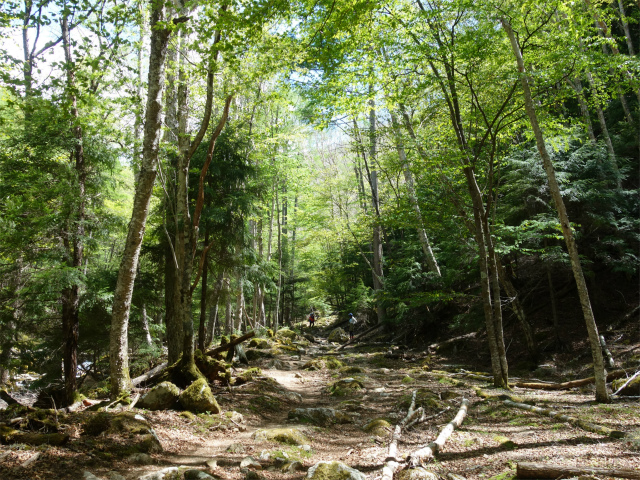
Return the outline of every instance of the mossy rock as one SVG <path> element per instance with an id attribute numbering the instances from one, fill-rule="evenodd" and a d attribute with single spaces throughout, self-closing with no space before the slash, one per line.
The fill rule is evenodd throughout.
<path id="1" fill-rule="evenodd" d="M 280 428 L 276 429 L 269 429 L 257 430 L 252 437 L 257 441 L 274 441 L 280 443 L 291 445 L 304 445 L 309 443 L 309 441 L 305 435 L 298 429 L 292 428 Z"/>
<path id="2" fill-rule="evenodd" d="M 380 418 L 371 421 L 362 428 L 367 433 L 377 436 L 382 437 L 388 436 L 390 432 L 392 427 L 390 423 L 387 420 Z"/>
<path id="3" fill-rule="evenodd" d="M 272 412 L 270 413 L 280 412 L 284 408 L 284 404 L 281 400 L 274 396 L 268 395 L 257 395 L 259 396 L 252 397 L 249 402 L 253 410 L 260 414 L 264 414 L 266 412 Z"/>
<path id="4" fill-rule="evenodd" d="M 244 371 L 238 375 L 238 378 L 245 382 L 247 382 L 255 379 L 262 376 L 262 371 L 260 368 L 254 367 L 255 368 L 250 368 Z"/>
<path id="5" fill-rule="evenodd" d="M 325 357 L 324 359 L 326 367 L 331 370 L 334 370 L 339 369 L 344 367 L 344 364 L 340 361 L 334 358 L 330 357 Z"/>
<path id="6" fill-rule="evenodd" d="M 402 384 L 410 384 L 415 383 L 416 380 L 410 376 L 407 375 L 401 380 Z"/>
<path id="7" fill-rule="evenodd" d="M 344 378 L 346 379 L 341 379 L 329 385 L 328 388 L 330 395 L 335 396 L 344 396 L 353 395 L 357 393 L 364 388 L 361 382 L 353 378 Z"/>
<path id="8" fill-rule="evenodd" d="M 339 370 L 341 374 L 354 374 L 363 373 L 366 371 L 362 368 L 357 366 L 344 366 L 339 369 Z"/>
<path id="9" fill-rule="evenodd" d="M 636 396 L 640 395 L 640 375 L 632 381 L 622 390 L 619 393 L 619 395 L 624 396 Z M 612 381 L 612 389 L 614 392 L 621 388 L 627 381 L 629 379 L 623 378 Z"/>
<path id="10" fill-rule="evenodd" d="M 116 433 L 124 433 L 136 435 L 140 435 L 149 434 L 152 430 L 151 426 L 147 420 L 142 415 L 131 412 L 126 412 L 117 414 L 111 417 L 111 420 L 109 428 L 110 431 Z"/>
<path id="11" fill-rule="evenodd" d="M 448 390 L 441 392 L 440 397 L 443 401 L 448 401 L 460 398 L 461 394 L 457 392 Z"/>
<path id="12" fill-rule="evenodd" d="M 349 334 L 343 329 L 339 327 L 331 331 L 327 339 L 329 342 L 342 343 L 343 343 L 349 340 Z"/>
<path id="13" fill-rule="evenodd" d="M 112 414 L 104 412 L 99 412 L 92 415 L 84 422 L 83 429 L 83 433 L 89 435 L 96 436 L 108 430 L 110 427 L 112 416 Z"/>
<path id="14" fill-rule="evenodd" d="M 245 350 L 245 355 L 249 361 L 254 361 L 259 360 L 263 358 L 273 358 L 274 354 L 268 350 L 263 350 L 251 348 Z"/>
<path id="15" fill-rule="evenodd" d="M 209 412 L 215 414 L 220 413 L 220 408 L 206 380 L 204 379 L 198 379 L 191 384 L 187 389 L 182 392 L 179 398 L 179 401 L 183 408 L 190 411 L 200 413 Z"/>
<path id="16" fill-rule="evenodd" d="M 269 348 L 269 343 L 266 339 L 257 337 L 251 339 L 248 345 L 249 348 L 258 348 L 260 349 Z"/>
<path id="17" fill-rule="evenodd" d="M 296 332 L 288 328 L 281 328 L 283 329 L 279 329 L 276 333 L 276 338 L 286 338 L 292 340 L 294 340 L 297 336 Z"/>
<path id="18" fill-rule="evenodd" d="M 366 476 L 361 472 L 343 463 L 334 461 L 330 462 L 321 461 L 314 465 L 309 469 L 305 478 L 307 480 L 366 480 Z"/>
<path id="19" fill-rule="evenodd" d="M 228 369 L 227 364 L 222 360 L 216 359 L 210 356 L 204 355 L 200 350 L 196 350 L 194 357 L 195 363 L 199 371 L 210 381 L 222 381 L 226 384 L 231 378 L 231 373 Z"/>
<path id="20" fill-rule="evenodd" d="M 140 408 L 144 408 L 150 410 L 161 410 L 173 408 L 177 404 L 180 394 L 180 390 L 177 386 L 170 382 L 162 382 L 154 387 L 141 398 L 137 405 Z"/>
<path id="21" fill-rule="evenodd" d="M 267 337 L 272 338 L 274 337 L 274 333 L 272 329 L 267 329 L 266 332 Z"/>
<path id="22" fill-rule="evenodd" d="M 5 444 L 11 443 L 11 440 L 15 435 L 21 433 L 17 430 L 8 426 L 4 425 L 0 425 L 0 440 Z"/>
<path id="23" fill-rule="evenodd" d="M 425 389 L 418 389 L 416 399 L 415 408 L 423 407 L 428 412 L 434 412 L 440 411 L 447 407 L 447 406 L 436 393 Z M 412 393 L 408 393 L 400 398 L 399 405 L 401 409 L 408 409 L 411 404 L 412 397 Z"/>
<path id="24" fill-rule="evenodd" d="M 314 358 L 305 363 L 302 367 L 302 369 L 310 371 L 315 371 L 324 369 L 326 365 L 325 364 L 324 360 L 320 358 Z"/>

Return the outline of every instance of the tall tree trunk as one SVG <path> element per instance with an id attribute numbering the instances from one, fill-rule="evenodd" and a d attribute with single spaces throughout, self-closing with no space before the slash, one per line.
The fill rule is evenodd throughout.
<path id="1" fill-rule="evenodd" d="M 377 151 L 377 135 L 375 103 L 372 98 L 369 102 L 370 106 L 369 115 L 369 125 L 370 149 L 369 156 L 371 164 L 370 171 L 370 183 L 372 198 L 372 204 L 375 216 L 372 239 L 374 273 L 373 278 L 374 289 L 376 293 L 376 308 L 378 320 L 378 324 L 384 323 L 386 316 L 386 310 L 382 303 L 382 294 L 384 290 L 383 255 L 382 229 L 381 222 L 379 194 L 376 165 Z M 373 86 L 369 84 L 369 92 L 373 93 Z"/>
<path id="2" fill-rule="evenodd" d="M 209 303 L 212 308 L 210 308 L 209 319 L 207 326 L 205 345 L 206 348 L 212 343 L 215 333 L 215 323 L 218 317 L 219 301 L 223 287 L 224 277 L 224 269 L 221 269 L 219 273 L 210 299 Z"/>
<path id="3" fill-rule="evenodd" d="M 593 313 L 585 280 L 574 236 L 555 175 L 555 171 L 546 147 L 543 134 L 539 125 L 529 85 L 529 77 L 526 71 L 523 57 L 513 29 L 507 20 L 501 18 L 501 23 L 509 38 L 517 64 L 523 89 L 525 104 L 525 109 L 535 136 L 537 147 L 543 163 L 548 179 L 549 186 L 557 211 L 563 234 L 570 258 L 587 329 L 592 353 L 596 388 L 596 402 L 609 402 L 610 398 L 606 385 L 606 372 L 599 339 L 599 334 Z"/>
<path id="4" fill-rule="evenodd" d="M 143 144 L 142 163 L 134 197 L 132 215 L 128 230 L 114 294 L 110 335 L 110 369 L 111 395 L 116 397 L 130 390 L 130 381 L 128 359 L 128 323 L 132 296 L 138 261 L 149 209 L 150 200 L 157 171 L 158 147 L 162 121 L 162 91 L 164 83 L 164 68 L 167 46 L 171 30 L 162 26 L 166 20 L 164 14 L 164 3 L 159 1 L 152 3 L 150 28 L 151 32 L 149 62 L 147 104 L 145 111 L 145 122 Z"/>
<path id="5" fill-rule="evenodd" d="M 587 132 L 590 140 L 592 143 L 596 143 L 596 137 L 593 128 L 589 111 L 584 94 L 582 82 L 580 78 L 576 78 L 573 82 L 569 81 L 568 82 L 575 91 L 576 95 L 584 122 L 587 128 Z"/>
<path id="6" fill-rule="evenodd" d="M 275 333 L 279 327 L 280 303 L 281 297 L 283 276 L 282 273 L 282 262 L 283 258 L 282 237 L 283 231 L 280 213 L 280 208 L 278 191 L 276 188 L 276 199 L 277 231 L 278 253 L 278 279 L 275 312 L 272 327 Z"/>
<path id="7" fill-rule="evenodd" d="M 231 297 L 230 278 L 227 274 L 225 276 L 224 284 L 225 288 L 225 333 L 229 335 L 233 333 L 232 316 Z"/>
<path id="8" fill-rule="evenodd" d="M 435 273 L 439 278 L 441 275 L 440 268 L 434 255 L 424 226 L 424 221 L 415 190 L 413 175 L 411 171 L 404 147 L 398 121 L 395 114 L 391 113 L 392 124 L 395 136 L 396 148 L 400 161 L 402 164 L 406 187 L 409 199 L 416 216 L 418 234 L 426 262 L 431 272 Z"/>
<path id="9" fill-rule="evenodd" d="M 76 94 L 70 93 L 71 107 L 71 116 L 76 123 L 72 128 L 72 132 L 75 139 L 75 146 L 71 155 L 75 168 L 76 180 L 74 200 L 77 204 L 77 210 L 71 213 L 72 219 L 64 239 L 70 259 L 69 266 L 78 270 L 82 269 L 84 247 L 85 199 L 86 181 L 87 175 L 83 145 L 83 134 L 81 126 L 77 123 L 79 119 Z M 76 392 L 77 360 L 79 331 L 79 318 L 80 286 L 76 283 L 62 290 L 62 317 L 64 336 L 64 352 L 63 356 L 65 384 L 65 400 L 68 405 L 73 403 Z M 71 49 L 70 33 L 67 13 L 61 19 L 63 48 L 65 57 L 67 80 L 67 87 L 70 92 L 74 92 L 76 88 L 74 65 Z"/>

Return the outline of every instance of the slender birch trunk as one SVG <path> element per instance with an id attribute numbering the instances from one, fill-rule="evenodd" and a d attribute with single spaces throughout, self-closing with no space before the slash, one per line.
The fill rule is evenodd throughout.
<path id="1" fill-rule="evenodd" d="M 586 283 L 583 273 L 577 247 L 564 202 L 555 175 L 555 171 L 546 147 L 543 134 L 539 125 L 529 85 L 529 77 L 526 70 L 521 50 L 512 27 L 506 19 L 501 19 L 502 25 L 509 38 L 516 61 L 523 89 L 526 112 L 536 139 L 536 143 L 548 178 L 549 187 L 556 207 L 563 234 L 570 258 L 589 338 L 592 353 L 596 388 L 596 401 L 606 403 L 610 401 L 609 393 L 606 384 L 606 371 L 599 339 L 599 334 L 593 313 Z"/>
<path id="2" fill-rule="evenodd" d="M 166 21 L 163 2 L 159 1 L 152 3 L 150 27 L 151 31 L 149 62 L 147 103 L 145 114 L 142 161 L 134 198 L 132 214 L 118 275 L 113 301 L 110 340 L 110 369 L 111 395 L 116 397 L 130 390 L 129 362 L 128 357 L 128 323 L 132 296 L 138 261 L 149 209 L 150 200 L 157 171 L 158 149 L 162 120 L 162 93 L 164 82 L 164 68 L 168 41 L 170 36 L 170 30 L 162 26 Z"/>

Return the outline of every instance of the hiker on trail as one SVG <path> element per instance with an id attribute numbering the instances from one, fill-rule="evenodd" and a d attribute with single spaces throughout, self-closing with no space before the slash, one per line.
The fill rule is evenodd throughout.
<path id="1" fill-rule="evenodd" d="M 350 342 L 352 339 L 353 341 L 355 328 L 357 321 L 351 312 L 350 314 L 349 312 L 349 321 L 348 319 L 349 324 L 349 328 Z"/>
<path id="2" fill-rule="evenodd" d="M 308 318 L 309 326 L 309 328 L 313 327 L 315 323 L 315 315 L 313 311 L 314 310 L 312 310 Z"/>

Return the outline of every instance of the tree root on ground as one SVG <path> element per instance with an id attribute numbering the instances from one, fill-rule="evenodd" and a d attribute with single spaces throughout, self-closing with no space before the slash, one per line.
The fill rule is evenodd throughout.
<path id="1" fill-rule="evenodd" d="M 611 469 L 591 467 L 575 467 L 560 465 L 524 462 L 517 465 L 517 478 L 553 479 L 566 478 L 585 475 L 594 475 L 608 477 L 617 477 L 629 479 L 640 479 L 640 471 L 636 470 L 615 468 Z"/>

